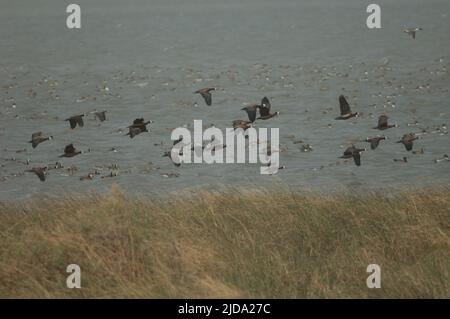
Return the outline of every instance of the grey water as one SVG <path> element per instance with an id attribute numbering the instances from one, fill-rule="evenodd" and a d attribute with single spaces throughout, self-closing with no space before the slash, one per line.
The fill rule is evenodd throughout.
<path id="1" fill-rule="evenodd" d="M 444 126 L 450 125 L 450 40 L 450 2 L 446 0 L 419 1 L 415 0 L 380 1 L 382 29 L 367 29 L 366 22 L 368 1 L 294 0 L 160 0 L 156 1 L 76 0 L 81 8 L 81 30 L 67 29 L 66 1 L 2 1 L 0 9 L 0 201 L 19 200 L 42 194 L 56 196 L 71 192 L 105 192 L 115 184 L 128 193 L 151 194 L 237 186 L 250 187 L 270 186 L 319 191 L 423 188 L 450 185 L 450 161 L 434 162 L 445 154 L 450 154 L 450 138 Z M 171 148 L 170 134 L 173 128 L 193 125 L 193 119 L 201 119 L 206 126 L 212 125 L 225 130 L 235 119 L 248 119 L 241 109 L 245 103 L 258 102 L 265 96 L 270 98 L 273 110 L 281 114 L 267 121 L 257 121 L 255 127 L 280 128 L 280 163 L 287 167 L 273 176 L 261 176 L 258 164 L 188 164 L 176 167 L 162 154 Z M 349 144 L 370 148 L 364 139 L 379 134 L 389 137 L 375 150 L 362 153 L 362 166 L 338 158 Z M 148 132 L 131 139 L 125 135 L 127 126 L 140 117 L 153 121 Z M 360 117 L 345 121 L 333 120 L 339 113 L 338 97 L 342 93 Z M 426 132 L 414 144 L 414 150 L 424 149 L 423 154 L 414 154 L 395 142 L 408 132 Z M 24 170 L 60 161 L 65 168 L 50 171 L 45 182 Z M 379 115 L 385 113 L 399 126 L 382 132 L 373 129 Z M 209 108 L 194 90 L 210 86 L 219 88 L 213 95 L 213 105 Z M 71 130 L 65 118 L 87 112 L 84 127 Z M 55 137 L 33 149 L 28 142 L 36 131 Z M 85 153 L 72 158 L 57 158 L 69 142 Z M 402 31 L 402 27 L 422 27 L 415 40 Z M 107 110 L 107 121 L 101 123 L 89 112 Z M 80 177 L 96 171 L 101 172 L 89 181 L 81 181 Z M 301 151 L 302 142 L 313 146 L 311 152 Z M 409 163 L 393 162 L 406 155 Z M 112 171 L 118 172 L 117 176 L 105 178 Z"/>

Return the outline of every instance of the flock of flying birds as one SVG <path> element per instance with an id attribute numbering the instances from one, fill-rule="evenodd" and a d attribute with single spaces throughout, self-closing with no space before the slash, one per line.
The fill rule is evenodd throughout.
<path id="1" fill-rule="evenodd" d="M 268 120 L 280 114 L 279 112 L 271 112 L 271 101 L 265 96 L 260 103 L 249 104 L 241 109 L 247 113 L 248 120 L 235 120 L 232 122 L 234 129 L 241 129 L 246 130 L 252 126 L 256 120 Z M 359 116 L 358 112 L 352 112 L 351 108 L 345 96 L 341 95 L 338 98 L 340 110 L 340 114 L 335 120 L 347 120 Z M 153 122 L 144 120 L 144 118 L 136 118 L 128 128 L 127 136 L 133 138 L 141 133 L 148 132 L 147 125 Z M 361 166 L 361 154 L 368 149 L 357 147 L 351 144 L 343 153 L 339 158 L 352 159 L 357 166 Z M 408 153 L 413 150 L 414 141 L 420 138 L 416 133 L 411 132 L 404 135 L 397 143 L 403 144 Z M 213 87 L 206 87 L 196 91 L 193 93 L 201 95 L 207 106 L 212 106 L 212 93 L 217 89 Z M 399 125 L 389 123 L 389 118 L 385 113 L 379 116 L 377 126 L 373 128 L 382 131 L 396 127 Z M 44 136 L 42 132 L 37 132 L 32 134 L 31 140 L 29 141 L 34 149 L 41 143 L 51 140 L 53 136 Z M 69 122 L 70 128 L 83 127 L 84 123 L 83 118 L 88 114 L 82 114 L 69 117 L 65 121 Z M 380 144 L 380 142 L 388 138 L 383 135 L 377 135 L 363 140 L 370 144 L 370 149 L 375 150 Z M 64 149 L 64 153 L 58 157 L 73 157 L 83 153 L 75 148 L 73 144 L 68 144 Z M 35 167 L 25 171 L 35 173 L 41 181 L 45 181 L 47 173 L 48 167 Z M 416 38 L 416 32 L 423 29 L 415 27 L 402 30 L 414 39 Z M 93 111 L 92 113 L 102 122 L 106 120 L 106 111 Z M 89 174 L 80 178 L 81 180 L 93 178 L 93 174 Z M 444 155 L 439 161 L 450 160 L 448 156 Z M 393 159 L 397 161 L 407 162 L 407 157 L 400 159 Z M 171 152 L 164 152 L 164 156 L 171 158 Z M 415 153 L 423 153 L 423 149 L 413 151 Z M 182 141 L 182 139 L 174 141 L 174 145 Z M 310 150 L 309 145 L 306 145 L 306 151 Z M 110 173 L 111 177 L 118 173 Z M 441 129 L 448 129 L 444 125 Z M 181 165 L 172 161 L 177 166 Z"/>

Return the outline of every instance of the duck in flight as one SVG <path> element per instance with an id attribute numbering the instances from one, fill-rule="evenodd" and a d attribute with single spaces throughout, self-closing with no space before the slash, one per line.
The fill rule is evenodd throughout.
<path id="1" fill-rule="evenodd" d="M 212 91 L 216 91 L 216 88 L 210 87 L 206 88 L 203 88 L 198 90 L 193 93 L 196 94 L 200 94 L 203 98 L 208 106 L 211 106 L 212 104 L 212 95 L 211 93 Z"/>
<path id="2" fill-rule="evenodd" d="M 417 140 L 418 138 L 415 133 L 408 133 L 404 135 L 403 135 L 402 139 L 396 142 L 398 143 L 402 143 L 407 151 L 411 151 L 413 147 L 413 141 Z"/>
<path id="3" fill-rule="evenodd" d="M 151 123 L 151 121 L 149 121 L 145 122 L 143 118 L 139 118 L 134 120 L 132 125 L 127 128 L 129 128 L 129 132 L 125 135 L 129 135 L 131 137 L 129 138 L 133 138 L 137 135 L 144 132 L 148 132 L 147 125 Z"/>
<path id="4" fill-rule="evenodd" d="M 370 143 L 371 149 L 374 150 L 377 148 L 380 142 L 380 141 L 388 139 L 384 136 L 377 136 L 375 137 L 368 137 L 365 141 L 369 143 Z"/>
<path id="5" fill-rule="evenodd" d="M 59 156 L 60 157 L 73 157 L 82 153 L 81 151 L 77 151 L 74 147 L 73 144 L 69 144 L 65 147 L 64 152 L 65 153 Z"/>
<path id="6" fill-rule="evenodd" d="M 339 158 L 353 158 L 356 165 L 359 166 L 361 165 L 361 152 L 366 151 L 366 149 L 361 149 L 357 148 L 353 145 L 352 145 L 345 150 L 343 154 L 344 155 Z"/>
<path id="7" fill-rule="evenodd" d="M 93 111 L 93 112 L 98 119 L 102 122 L 106 120 L 106 111 Z"/>
<path id="8" fill-rule="evenodd" d="M 270 111 L 271 107 L 271 104 L 268 98 L 266 97 L 264 97 L 261 102 L 261 105 L 259 105 L 259 110 L 260 116 L 256 119 L 266 120 L 271 118 L 275 116 L 281 114 L 278 112 L 271 113 Z"/>
<path id="9" fill-rule="evenodd" d="M 389 119 L 387 115 L 383 114 L 384 115 L 380 115 L 378 119 L 378 123 L 376 127 L 374 127 L 374 129 L 383 130 L 390 129 L 388 128 L 398 127 L 398 125 L 396 124 L 388 124 L 388 119 Z"/>
<path id="10" fill-rule="evenodd" d="M 36 174 L 43 183 L 46 179 L 47 171 L 47 167 L 35 167 L 29 170 L 26 170 L 26 172 L 31 172 Z"/>
<path id="11" fill-rule="evenodd" d="M 84 125 L 83 118 L 85 115 L 86 114 L 82 114 L 80 115 L 76 115 L 66 119 L 65 121 L 69 121 L 70 127 L 72 129 L 73 129 L 78 125 L 79 127 L 83 127 Z"/>
<path id="12" fill-rule="evenodd" d="M 407 28 L 403 29 L 403 32 L 407 33 L 410 36 L 414 39 L 416 38 L 416 32 L 422 30 L 424 30 L 420 27 L 416 27 L 412 28 Z"/>
<path id="13" fill-rule="evenodd" d="M 336 120 L 345 120 L 349 119 L 353 117 L 357 117 L 359 115 L 358 112 L 353 113 L 352 114 L 351 109 L 346 99 L 343 95 L 340 95 L 339 97 L 340 111 L 340 116 L 336 117 Z"/>
<path id="14" fill-rule="evenodd" d="M 51 140 L 53 138 L 52 136 L 44 137 L 42 132 L 35 132 L 37 133 L 33 133 L 30 141 L 28 142 L 31 143 L 32 143 L 32 147 L 35 148 L 41 143 L 47 141 L 47 140 Z"/>

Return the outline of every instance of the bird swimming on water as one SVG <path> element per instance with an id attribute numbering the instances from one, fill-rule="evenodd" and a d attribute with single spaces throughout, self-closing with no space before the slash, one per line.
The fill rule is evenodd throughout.
<path id="1" fill-rule="evenodd" d="M 403 135 L 402 139 L 396 142 L 398 143 L 402 143 L 407 151 L 411 151 L 413 147 L 413 141 L 418 139 L 418 138 L 415 133 L 408 133 L 404 135 Z"/>
<path id="2" fill-rule="evenodd" d="M 64 152 L 65 153 L 59 156 L 60 157 L 73 157 L 82 153 L 81 151 L 77 151 L 74 147 L 73 144 L 69 144 L 65 147 Z"/>
<path id="3" fill-rule="evenodd" d="M 212 104 L 212 96 L 211 92 L 216 90 L 216 88 L 210 87 L 206 88 L 203 88 L 198 90 L 193 93 L 196 94 L 200 94 L 203 98 L 208 106 L 211 106 Z"/>
<path id="4" fill-rule="evenodd" d="M 361 165 L 361 152 L 366 151 L 366 149 L 363 149 L 357 148 L 353 145 L 352 145 L 345 150 L 343 154 L 344 155 L 339 158 L 353 158 L 356 165 L 359 166 Z"/>
<path id="5" fill-rule="evenodd" d="M 383 130 L 390 129 L 388 128 L 398 127 L 398 125 L 396 124 L 388 124 L 388 119 L 389 119 L 387 115 L 383 114 L 381 115 L 380 115 L 378 119 L 378 123 L 376 127 L 374 127 L 374 129 Z"/>
<path id="6" fill-rule="evenodd" d="M 357 112 L 353 113 L 352 114 L 351 109 L 346 99 L 343 95 L 340 95 L 339 97 L 340 111 L 340 116 L 339 116 L 334 119 L 339 120 L 345 120 L 349 119 L 353 117 L 358 117 L 359 113 Z"/>
<path id="7" fill-rule="evenodd" d="M 424 30 L 420 27 L 415 27 L 411 28 L 407 28 L 403 29 L 403 32 L 407 33 L 409 35 L 414 39 L 416 38 L 416 32 L 422 30 Z"/>
<path id="8" fill-rule="evenodd" d="M 32 143 L 32 147 L 35 148 L 41 143 L 47 141 L 47 140 L 51 140 L 53 138 L 52 136 L 44 137 L 42 132 L 35 132 L 37 133 L 33 133 L 30 141 L 28 142 L 31 143 Z"/>
<path id="9" fill-rule="evenodd" d="M 83 127 L 84 125 L 83 118 L 85 115 L 86 114 L 82 114 L 80 115 L 76 115 L 66 119 L 65 121 L 69 121 L 70 127 L 72 129 L 73 129 L 78 125 L 79 127 Z"/>

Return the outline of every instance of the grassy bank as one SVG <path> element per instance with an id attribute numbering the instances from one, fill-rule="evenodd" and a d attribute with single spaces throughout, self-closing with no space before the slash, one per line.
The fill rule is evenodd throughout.
<path id="1" fill-rule="evenodd" d="M 354 196 L 349 194 L 331 195 L 298 194 L 285 191 L 274 193 L 259 191 L 243 194 L 231 189 L 226 195 L 204 192 L 194 196 L 171 198 L 171 202 L 154 199 L 129 199 L 116 190 L 113 195 L 56 200 L 41 200 L 20 204 L 4 204 L 0 206 L 0 297 L 77 297 L 142 297 L 157 298 L 188 297 L 337 298 L 450 297 L 450 190 L 410 194 L 403 193 L 389 197 L 373 194 Z M 73 263 L 80 264 L 82 289 L 66 289 L 66 266 Z M 366 266 L 373 263 L 381 266 L 382 289 L 368 289 L 366 285 Z"/>

